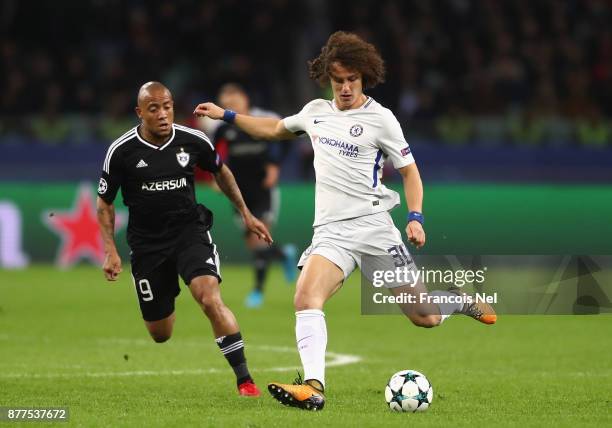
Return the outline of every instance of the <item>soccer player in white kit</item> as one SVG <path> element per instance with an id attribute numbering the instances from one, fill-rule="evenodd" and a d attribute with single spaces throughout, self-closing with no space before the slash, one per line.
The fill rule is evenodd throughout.
<path id="1" fill-rule="evenodd" d="M 310 410 L 322 409 L 325 403 L 324 390 L 325 355 L 327 336 L 323 307 L 327 300 L 340 288 L 344 281 L 357 266 L 361 267 L 361 257 L 387 255 L 392 248 L 406 249 L 388 211 L 400 204 L 399 194 L 381 184 L 383 162 L 389 158 L 401 175 L 409 213 L 407 218 L 406 233 L 410 242 L 418 248 L 425 244 L 422 209 L 423 190 L 420 175 L 399 123 L 391 111 L 363 93 L 364 89 L 371 88 L 384 81 L 384 63 L 375 47 L 352 33 L 337 32 L 331 35 L 319 56 L 309 63 L 310 77 L 323 85 L 331 84 L 334 98 L 330 100 L 317 99 L 310 102 L 297 114 L 283 119 L 254 117 L 224 110 L 212 103 L 199 104 L 193 114 L 232 122 L 256 139 L 287 140 L 304 133 L 310 137 L 314 151 L 314 165 L 316 178 L 314 234 L 311 245 L 304 252 L 298 264 L 302 269 L 297 282 L 294 303 L 296 314 L 296 340 L 304 371 L 304 381 L 298 380 L 293 384 L 272 383 L 267 386 L 274 397 L 283 404 Z M 463 313 L 487 324 L 494 324 L 497 316 L 487 303 L 442 303 L 401 308 L 416 326 L 435 327 L 453 313 Z M 454 291 L 435 291 L 430 294 L 450 295 Z"/>

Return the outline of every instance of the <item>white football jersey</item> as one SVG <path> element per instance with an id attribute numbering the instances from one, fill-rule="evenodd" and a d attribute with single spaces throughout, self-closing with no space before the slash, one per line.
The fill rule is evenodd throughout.
<path id="1" fill-rule="evenodd" d="M 370 97 L 360 108 L 340 111 L 333 101 L 317 99 L 309 103 L 297 114 L 283 119 L 285 129 L 295 133 L 306 132 L 310 137 L 314 152 L 314 165 L 316 177 L 315 212 L 314 227 L 340 220 L 348 219 L 390 210 L 400 203 L 399 195 L 381 183 L 383 164 L 386 159 L 390 158 L 395 168 L 399 169 L 414 162 L 414 158 L 402 132 L 400 124 L 390 110 L 382 106 Z"/>

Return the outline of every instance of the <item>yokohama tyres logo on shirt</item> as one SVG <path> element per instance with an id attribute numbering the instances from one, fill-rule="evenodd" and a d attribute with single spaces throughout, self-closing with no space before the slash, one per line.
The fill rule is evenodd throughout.
<path id="1" fill-rule="evenodd" d="M 321 144 L 330 146 L 338 149 L 338 153 L 343 156 L 353 158 L 357 158 L 359 154 L 359 146 L 334 138 L 330 138 L 322 136 L 313 136 L 313 139 Z"/>
<path id="2" fill-rule="evenodd" d="M 150 192 L 170 190 L 174 190 L 182 188 L 187 187 L 187 181 L 185 177 L 178 179 L 164 180 L 148 182 L 143 182 L 142 185 L 141 190 L 150 191 Z"/>

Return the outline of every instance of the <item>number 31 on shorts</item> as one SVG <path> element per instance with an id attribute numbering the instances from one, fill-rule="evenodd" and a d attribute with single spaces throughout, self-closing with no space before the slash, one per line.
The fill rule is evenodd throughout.
<path id="1" fill-rule="evenodd" d="M 386 250 L 392 256 L 394 263 L 395 267 L 402 267 L 410 265 L 412 262 L 412 258 L 411 258 L 405 245 L 401 244 L 402 245 L 396 245 Z"/>

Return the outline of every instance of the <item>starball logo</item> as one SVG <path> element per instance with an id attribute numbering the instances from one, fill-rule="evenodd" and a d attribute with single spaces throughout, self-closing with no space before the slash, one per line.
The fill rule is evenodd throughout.
<path id="1" fill-rule="evenodd" d="M 338 148 L 338 153 L 343 156 L 351 158 L 357 158 L 359 154 L 359 146 L 343 141 L 339 139 L 326 137 L 322 136 L 313 136 L 314 141 L 317 141 L 321 144 L 327 145 L 331 147 Z"/>

